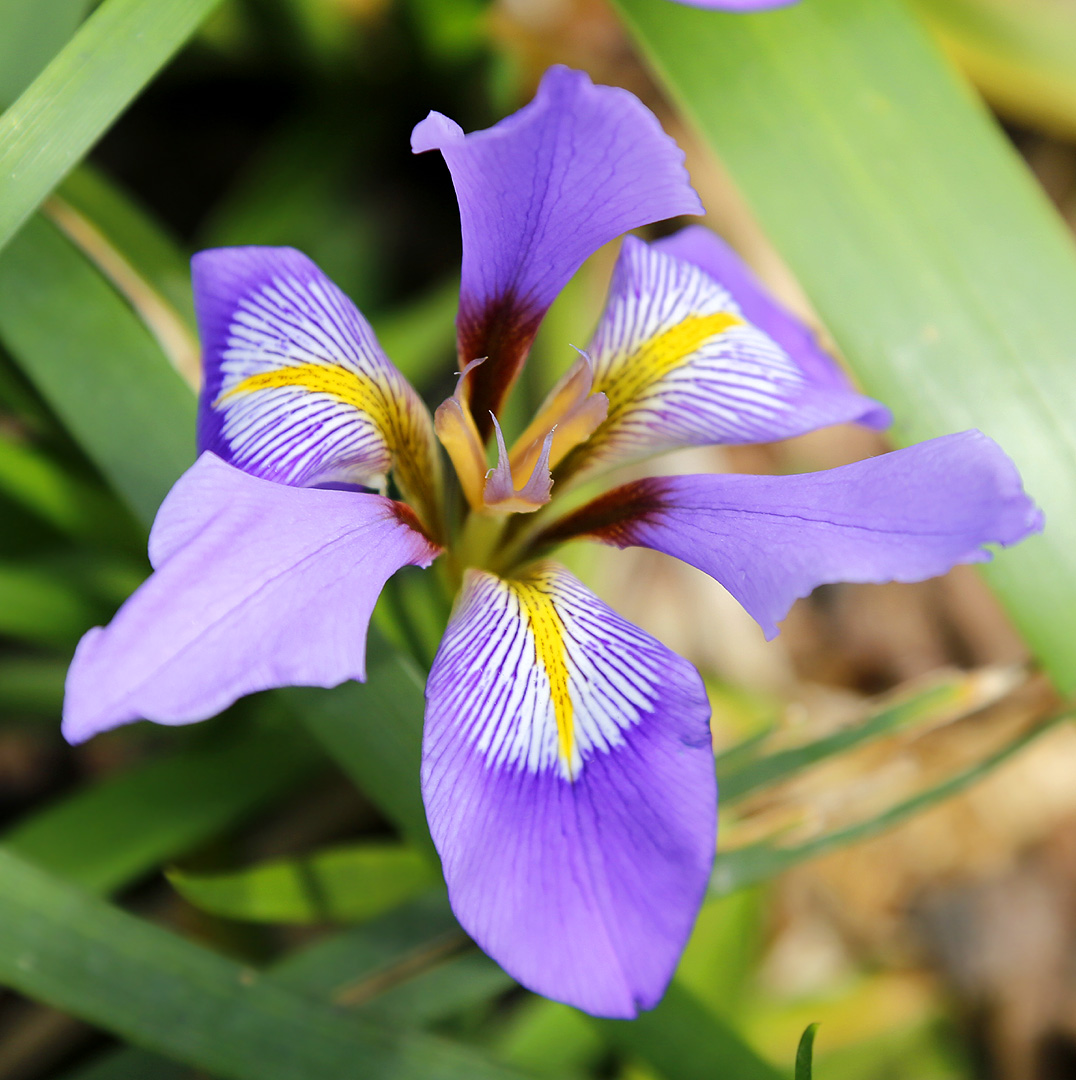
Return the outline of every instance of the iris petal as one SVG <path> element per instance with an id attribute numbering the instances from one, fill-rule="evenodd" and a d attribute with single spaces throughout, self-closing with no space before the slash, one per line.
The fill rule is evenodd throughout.
<path id="1" fill-rule="evenodd" d="M 460 206 L 463 255 L 458 334 L 461 366 L 481 356 L 490 358 L 469 376 L 469 397 L 475 419 L 484 437 L 490 433 L 489 414 L 496 411 L 516 376 L 545 311 L 583 261 L 604 244 L 633 228 L 676 215 L 703 212 L 683 166 L 683 154 L 654 117 L 632 94 L 618 88 L 593 85 L 584 73 L 557 66 L 547 72 L 532 103 L 490 129 L 465 135 L 459 126 L 436 112 L 416 126 L 411 139 L 414 152 L 440 149 L 450 170 Z"/>
<path id="2" fill-rule="evenodd" d="M 645 546 L 675 556 L 711 575 L 733 594 L 771 639 L 794 601 L 823 584 L 842 582 L 913 582 L 942 574 L 957 564 L 990 560 L 989 542 L 1009 546 L 1044 528 L 1042 514 L 1023 490 L 1017 469 L 996 443 L 975 430 L 936 439 L 824 472 L 788 476 L 700 475 L 646 479 L 614 490 L 549 528 L 544 543 L 584 534 L 620 547 Z"/>
<path id="3" fill-rule="evenodd" d="M 199 450 L 208 450 L 252 475 L 296 486 L 346 482 L 380 489 L 393 469 L 399 486 L 431 527 L 435 526 L 438 458 L 430 416 L 418 396 L 382 351 L 370 326 L 352 302 L 306 256 L 290 248 L 248 247 L 202 251 L 192 261 L 196 308 L 203 348 L 205 375 L 199 414 Z"/>
<path id="4" fill-rule="evenodd" d="M 730 293 L 746 320 L 769 336 L 792 358 L 813 384 L 843 392 L 856 393 L 848 377 L 831 355 L 820 347 L 811 329 L 779 303 L 762 284 L 740 256 L 717 234 L 704 226 L 689 226 L 653 243 L 653 249 L 694 264 Z M 876 429 L 884 429 L 893 421 L 889 409 L 871 399 L 856 395 L 861 415 L 853 417 L 857 422 Z"/>
<path id="5" fill-rule="evenodd" d="M 452 906 L 466 931 L 509 972 L 527 987 L 600 1016 L 628 1017 L 657 1003 L 674 969 L 705 891 L 715 847 L 716 794 L 706 695 L 699 675 L 691 665 L 612 611 L 562 568 L 545 563 L 519 579 L 504 580 L 483 571 L 470 571 L 428 680 L 422 785 L 431 831 L 442 860 Z"/>
<path id="6" fill-rule="evenodd" d="M 688 445 L 761 442 L 784 438 L 836 423 L 877 415 L 880 406 L 833 378 L 831 367 L 824 378 L 751 322 L 733 294 L 693 263 L 627 236 L 615 270 L 608 303 L 589 350 L 594 372 L 593 391 L 606 394 L 609 414 L 590 439 L 567 458 L 556 476 L 563 479 Z"/>
<path id="7" fill-rule="evenodd" d="M 417 529 L 407 508 L 381 496 L 343 491 L 294 488 L 253 477 L 206 452 L 175 486 L 159 510 L 149 545 L 156 571 L 123 606 L 108 627 L 90 630 L 80 644 L 67 677 L 63 733 L 72 743 L 143 717 L 171 725 L 192 722 L 214 715 L 242 695 L 267 688 L 290 685 L 330 686 L 365 677 L 365 641 L 371 612 L 385 580 L 405 564 L 429 565 L 439 550 Z"/>

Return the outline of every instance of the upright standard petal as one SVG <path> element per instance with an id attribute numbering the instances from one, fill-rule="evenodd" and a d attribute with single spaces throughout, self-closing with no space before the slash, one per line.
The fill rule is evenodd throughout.
<path id="1" fill-rule="evenodd" d="M 504 968 L 527 987 L 597 1015 L 628 1018 L 657 1003 L 675 967 L 705 892 L 715 848 L 716 788 L 705 691 L 696 669 L 610 609 L 561 567 L 546 563 L 510 581 L 482 571 L 470 570 L 428 680 L 423 762 L 423 791 L 431 832 L 441 857 L 452 906 L 465 929 Z"/>
<path id="2" fill-rule="evenodd" d="M 842 582 L 914 582 L 942 574 L 957 564 L 988 561 L 992 556 L 984 544 L 1012 545 L 1043 528 L 1043 516 L 1023 490 L 1015 465 L 994 441 L 975 430 L 936 439 L 824 472 L 788 476 L 700 475 L 647 479 L 615 489 L 548 528 L 538 546 L 584 535 L 621 547 L 644 546 L 672 555 L 708 573 L 729 590 L 771 639 L 794 601 L 823 584 Z"/>
<path id="3" fill-rule="evenodd" d="M 244 247 L 203 251 L 192 259 L 193 282 L 205 372 L 199 415 L 198 450 L 208 450 L 250 474 L 297 487 L 340 482 L 382 489 L 389 471 L 430 528 L 437 526 L 436 496 L 439 461 L 431 420 L 421 400 L 382 351 L 370 326 L 355 306 L 308 257 L 291 248 Z"/>
<path id="4" fill-rule="evenodd" d="M 604 244 L 631 229 L 675 215 L 703 213 L 683 166 L 683 154 L 653 116 L 629 91 L 592 84 L 584 73 L 557 66 L 547 72 L 532 103 L 491 128 L 467 135 L 448 118 L 433 112 L 413 130 L 413 151 L 441 150 L 450 171 L 460 207 L 463 247 L 461 295 L 457 325 L 461 367 L 482 356 L 490 359 L 469 376 L 468 396 L 475 420 L 484 436 L 490 433 L 489 419 L 513 383 L 542 317 L 561 289 L 586 258 Z"/>
<path id="5" fill-rule="evenodd" d="M 589 440 L 571 453 L 557 473 L 559 480 L 687 445 L 760 442 L 793 436 L 826 425 L 878 415 L 879 405 L 829 376 L 821 380 L 793 354 L 752 322 L 731 292 L 694 264 L 627 236 L 614 273 L 609 301 L 590 347 L 594 390 L 608 397 L 608 415 Z"/>
<path id="6" fill-rule="evenodd" d="M 386 579 L 405 564 L 429 565 L 439 550 L 415 527 L 415 518 L 406 507 L 381 496 L 344 491 L 294 488 L 253 477 L 206 452 L 175 486 L 160 508 L 149 542 L 155 572 L 122 607 L 108 627 L 91 629 L 81 640 L 67 678 L 62 731 L 71 743 L 140 718 L 179 725 L 211 717 L 245 693 L 286 685 L 332 686 L 365 676 L 365 640 L 371 611 Z"/>
<path id="7" fill-rule="evenodd" d="M 772 296 L 734 249 L 713 231 L 703 226 L 691 225 L 653 243 L 653 249 L 694 264 L 730 293 L 746 320 L 769 336 L 792 358 L 814 385 L 845 392 L 855 392 L 847 375 L 833 357 L 819 345 L 813 331 Z M 884 406 L 868 398 L 859 397 L 863 414 L 855 418 L 857 423 L 883 430 L 892 423 L 891 412 Z"/>

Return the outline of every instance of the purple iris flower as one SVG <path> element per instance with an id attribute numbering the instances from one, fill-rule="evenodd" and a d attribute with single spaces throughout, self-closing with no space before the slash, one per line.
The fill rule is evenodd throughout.
<path id="1" fill-rule="evenodd" d="M 163 502 L 149 540 L 154 573 L 105 628 L 91 629 L 78 648 L 67 682 L 63 732 L 73 743 L 141 717 L 172 725 L 203 720 L 253 690 L 363 679 L 367 622 L 385 580 L 407 563 L 426 567 L 441 553 L 459 594 L 428 680 L 421 788 L 455 914 L 475 940 L 525 986 L 598 1015 L 627 1018 L 660 1000 L 706 891 L 715 849 L 716 791 L 706 691 L 695 668 L 606 605 L 548 554 L 575 537 L 653 548 L 689 562 L 722 582 L 771 637 L 794 601 L 824 582 L 915 581 L 989 556 L 984 543 L 1014 544 L 1043 525 L 1012 463 L 993 441 L 972 430 L 826 472 L 793 476 L 703 475 L 648 479 L 614 488 L 569 513 L 551 497 L 615 468 L 677 447 L 776 440 L 842 421 L 885 427 L 888 411 L 856 391 L 807 330 L 772 300 L 728 247 L 699 226 L 652 244 L 626 237 L 595 337 L 509 449 L 495 418 L 551 302 L 590 253 L 631 229 L 672 216 L 702 212 L 677 147 L 635 97 L 564 68 L 551 68 L 532 103 L 490 129 L 469 134 L 436 112 L 414 128 L 413 150 L 442 152 L 461 206 L 463 259 L 458 331 L 461 379 L 433 418 L 381 349 L 366 319 L 308 258 L 291 249 L 247 247 L 201 252 L 192 264 L 205 367 L 198 434 L 201 456 Z M 438 439 L 453 466 L 464 510 L 449 515 Z"/>

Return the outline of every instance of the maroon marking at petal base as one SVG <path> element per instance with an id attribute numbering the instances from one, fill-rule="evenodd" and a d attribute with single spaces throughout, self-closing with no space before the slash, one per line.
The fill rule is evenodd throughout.
<path id="1" fill-rule="evenodd" d="M 422 535 L 427 541 L 439 551 L 443 551 L 443 546 L 429 531 L 423 524 L 415 512 L 408 504 L 393 500 L 392 507 L 394 515 L 399 522 Z"/>
<path id="2" fill-rule="evenodd" d="M 534 550 L 542 549 L 583 535 L 621 548 L 633 545 L 633 525 L 643 520 L 650 514 L 666 510 L 665 485 L 662 478 L 647 478 L 615 488 L 552 524 L 537 536 L 533 544 Z"/>
<path id="3" fill-rule="evenodd" d="M 462 367 L 475 359 L 486 357 L 486 362 L 472 371 L 467 379 L 467 398 L 479 434 L 484 442 L 492 432 L 491 413 L 496 414 L 519 373 L 541 321 L 543 312 L 533 312 L 513 294 L 508 293 L 487 303 L 477 310 L 470 310 L 468 305 L 462 303 L 457 320 L 459 359 Z"/>

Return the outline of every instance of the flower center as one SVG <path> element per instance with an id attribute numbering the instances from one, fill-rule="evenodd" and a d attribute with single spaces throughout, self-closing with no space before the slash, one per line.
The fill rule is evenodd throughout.
<path id="1" fill-rule="evenodd" d="M 487 515 L 501 516 L 511 513 L 532 513 L 551 500 L 552 470 L 575 447 L 586 441 L 607 415 L 608 403 L 604 393 L 592 393 L 593 375 L 589 358 L 580 352 L 580 358 L 552 393 L 509 453 L 498 423 L 493 417 L 498 461 L 491 469 L 471 411 L 466 376 L 484 360 L 471 361 L 461 373 L 454 393 L 436 410 L 435 430 L 453 463 L 471 510 Z"/>

